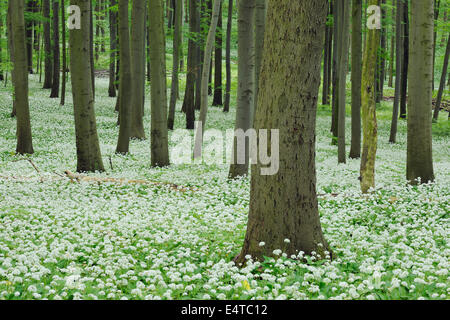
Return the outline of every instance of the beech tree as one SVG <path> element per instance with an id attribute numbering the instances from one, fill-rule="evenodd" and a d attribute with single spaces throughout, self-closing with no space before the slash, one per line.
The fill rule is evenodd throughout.
<path id="1" fill-rule="evenodd" d="M 375 187 L 375 163 L 377 147 L 377 132 L 378 134 L 376 115 L 376 78 L 377 56 L 378 50 L 380 43 L 380 30 L 375 28 L 367 30 L 366 41 L 363 58 L 362 81 L 361 95 L 362 99 L 362 115 L 363 137 L 363 149 L 360 168 L 360 183 L 362 192 L 367 193 L 369 189 Z M 381 0 L 369 0 L 369 6 L 378 6 Z"/>
<path id="2" fill-rule="evenodd" d="M 34 154 L 32 140 L 28 94 L 28 68 L 26 44 L 24 9 L 24 0 L 9 0 L 9 11 L 12 30 L 12 39 L 14 50 L 13 70 L 14 98 L 16 110 L 17 127 L 16 131 L 17 141 L 16 152 L 19 154 Z"/>
<path id="3" fill-rule="evenodd" d="M 86 0 L 71 0 L 69 4 L 79 6 L 81 13 L 81 29 L 70 29 L 69 38 L 71 79 L 74 110 L 77 157 L 77 172 L 98 171 L 104 171 L 97 131 L 91 78 L 90 47 L 90 28 L 91 8 L 90 1 Z"/>
<path id="4" fill-rule="evenodd" d="M 240 255 L 236 259 L 237 263 L 244 263 L 248 254 L 254 259 L 262 260 L 264 256 L 274 256 L 274 249 L 281 249 L 289 255 L 296 255 L 301 251 L 310 255 L 314 250 L 320 257 L 326 257 L 331 251 L 323 235 L 319 218 L 316 188 L 315 149 L 315 126 L 320 80 L 322 51 L 327 9 L 327 0 L 302 0 L 291 2 L 275 0 L 269 0 L 268 6 L 262 67 L 260 76 L 259 103 L 255 120 L 255 129 L 280 129 L 279 135 L 280 139 L 279 147 L 280 165 L 278 175 L 260 175 L 261 164 L 252 166 L 250 203 L 247 231 Z"/>
<path id="5" fill-rule="evenodd" d="M 431 129 L 432 125 L 431 117 L 432 95 L 433 39 L 434 19 L 433 21 L 434 4 L 433 0 L 413 0 L 411 3 L 410 44 L 410 61 L 408 75 L 408 90 L 409 94 L 408 109 L 407 150 L 407 180 L 414 184 L 418 183 L 418 178 L 423 184 L 434 180 L 434 176 L 432 154 L 432 133 Z"/>
<path id="6" fill-rule="evenodd" d="M 153 16 L 149 25 L 150 47 L 151 97 L 151 162 L 152 166 L 166 166 L 170 164 L 169 160 L 168 141 L 167 114 L 167 96 L 165 46 L 164 13 L 161 0 L 149 0 L 149 15 Z"/>

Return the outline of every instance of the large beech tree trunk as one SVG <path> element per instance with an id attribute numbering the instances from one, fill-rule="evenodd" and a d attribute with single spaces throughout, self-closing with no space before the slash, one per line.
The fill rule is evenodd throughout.
<path id="1" fill-rule="evenodd" d="M 417 179 L 420 179 L 421 183 L 426 183 L 434 180 L 433 164 L 432 157 L 432 126 L 431 111 L 432 101 L 433 35 L 434 23 L 433 19 L 434 5 L 434 0 L 411 0 L 410 47 L 410 57 L 408 87 L 409 96 L 408 109 L 407 150 L 407 179 L 413 184 L 418 183 Z"/>
<path id="2" fill-rule="evenodd" d="M 260 78 L 259 105 L 256 114 L 255 129 L 279 129 L 280 142 L 279 147 L 280 166 L 277 175 L 260 175 L 261 164 L 252 167 L 250 210 L 245 241 L 241 252 L 235 261 L 244 264 L 246 255 L 251 255 L 253 259 L 263 260 L 263 256 L 274 256 L 274 249 L 281 249 L 289 255 L 296 255 L 301 251 L 309 255 L 314 251 L 324 258 L 330 250 L 324 238 L 319 219 L 316 188 L 315 149 L 315 126 L 321 70 L 321 60 L 327 8 L 327 0 L 307 0 L 289 1 L 269 0 L 262 67 Z"/>
<path id="3" fill-rule="evenodd" d="M 149 10 L 150 22 L 149 26 L 150 38 L 151 94 L 151 162 L 152 166 L 167 166 L 171 163 L 169 161 L 168 142 L 167 113 L 167 95 L 166 72 L 165 49 L 165 40 L 163 8 L 161 0 L 150 0 L 149 5 Z"/>
<path id="4" fill-rule="evenodd" d="M 12 35 L 12 39 L 14 50 L 13 72 L 14 76 L 14 98 L 16 110 L 17 126 L 16 137 L 17 135 L 17 141 L 16 152 L 19 154 L 30 154 L 34 153 L 32 142 L 28 95 L 28 70 L 26 36 L 26 31 L 24 15 L 24 0 L 10 0 L 9 2 L 11 19 Z"/>
<path id="5" fill-rule="evenodd" d="M 97 132 L 91 77 L 90 50 L 90 29 L 91 7 L 89 2 L 85 0 L 71 0 L 69 4 L 79 6 L 81 10 L 81 29 L 76 29 L 70 30 L 69 42 L 70 54 L 70 64 L 75 124 L 77 155 L 77 172 L 98 171 L 104 171 Z"/>

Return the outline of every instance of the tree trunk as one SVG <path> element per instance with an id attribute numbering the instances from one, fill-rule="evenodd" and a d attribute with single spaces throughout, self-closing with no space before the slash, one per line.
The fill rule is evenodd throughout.
<path id="1" fill-rule="evenodd" d="M 33 154 L 34 152 L 32 142 L 28 94 L 28 69 L 27 56 L 26 29 L 24 15 L 24 0 L 10 0 L 9 2 L 11 19 L 12 37 L 14 52 L 13 76 L 14 82 L 14 98 L 16 109 L 17 126 L 16 133 L 17 141 L 16 152 L 19 154 Z"/>
<path id="2" fill-rule="evenodd" d="M 393 25 L 392 24 L 391 32 L 392 32 L 390 48 L 390 54 L 389 73 L 389 80 L 388 85 L 391 89 L 393 86 L 393 82 L 394 63 L 395 55 L 394 57 L 395 51 L 395 47 L 396 47 L 395 43 L 395 39 L 396 37 L 394 31 L 395 30 Z M 396 14 L 395 5 L 395 1 L 397 0 L 392 0 L 392 10 L 391 19 L 395 19 L 394 18 Z"/>
<path id="3" fill-rule="evenodd" d="M 174 128 L 175 112 L 177 99 L 177 95 L 179 90 L 179 79 L 178 77 L 180 61 L 181 43 L 181 39 L 182 10 L 182 0 L 176 0 L 174 8 L 175 12 L 174 32 L 173 49 L 173 58 L 172 77 L 171 92 L 169 109 L 168 124 L 168 129 L 173 130 Z"/>
<path id="4" fill-rule="evenodd" d="M 62 70 L 61 95 L 60 105 L 65 105 L 66 85 L 67 66 L 66 47 L 66 30 L 65 9 L 65 1 L 61 0 L 61 23 L 62 45 Z"/>
<path id="5" fill-rule="evenodd" d="M 167 114 L 166 66 L 165 57 L 165 40 L 163 8 L 160 0 L 150 0 L 149 5 L 149 16 L 151 16 L 149 28 L 150 36 L 150 53 L 151 75 L 151 166 L 167 166 L 171 163 L 169 162 L 168 141 Z"/>
<path id="6" fill-rule="evenodd" d="M 433 31 L 434 27 L 433 14 L 433 0 L 416 0 L 411 2 L 411 21 L 410 48 L 409 85 L 408 89 L 409 93 L 408 113 L 407 148 L 407 179 L 411 184 L 423 183 L 427 183 L 434 180 L 432 153 L 431 107 L 432 103 L 432 83 L 433 53 Z M 416 180 L 420 178 L 420 182 Z"/>
<path id="7" fill-rule="evenodd" d="M 363 136 L 363 149 L 360 170 L 360 183 L 362 192 L 367 193 L 369 189 L 375 187 L 375 163 L 377 148 L 377 131 L 376 108 L 376 80 L 377 57 L 380 41 L 380 30 L 374 29 L 367 31 L 367 36 L 363 59 L 362 82 L 362 91 L 361 95 L 362 101 L 362 114 Z M 369 0 L 369 5 L 379 5 L 379 0 Z"/>
<path id="8" fill-rule="evenodd" d="M 449 63 L 450 49 L 450 37 L 448 37 L 447 45 L 444 60 L 443 70 L 442 71 L 440 85 L 436 101 L 436 103 L 433 116 L 434 121 L 438 120 L 440 108 L 442 100 L 444 89 L 445 89 L 447 72 Z"/>
<path id="9" fill-rule="evenodd" d="M 134 94 L 136 88 L 132 85 L 131 66 L 131 60 L 130 37 L 128 13 L 129 4 L 129 0 L 118 0 L 119 9 L 118 13 L 119 29 L 119 43 L 120 67 L 119 78 L 120 76 L 119 91 L 120 100 L 119 109 L 119 116 L 120 120 L 119 135 L 116 149 L 116 153 L 127 154 L 129 151 L 129 142 L 131 134 L 131 100 Z"/>
<path id="10" fill-rule="evenodd" d="M 362 62 L 362 0 L 352 0 L 352 38 L 351 42 L 352 46 L 351 51 L 351 69 L 352 95 L 351 93 L 352 101 L 352 105 L 351 109 L 352 115 L 351 121 L 352 127 L 350 158 L 355 159 L 360 158 L 361 154 L 361 90 L 362 72 L 361 68 Z"/>
<path id="11" fill-rule="evenodd" d="M 337 144 L 338 130 L 338 119 L 339 111 L 338 107 L 339 83 L 339 74 L 338 70 L 339 58 L 339 49 L 341 40 L 340 27 L 340 12 L 339 10 L 342 3 L 341 0 L 335 0 L 333 7 L 333 36 L 334 40 L 333 45 L 333 53 L 332 90 L 332 115 L 331 132 L 333 137 L 332 140 L 332 144 Z"/>
<path id="12" fill-rule="evenodd" d="M 117 13 L 111 8 L 117 4 L 116 0 L 111 0 L 109 12 L 109 20 L 110 42 L 110 52 L 109 75 L 109 80 L 108 97 L 116 97 L 116 89 L 115 80 L 116 76 L 115 71 L 115 65 L 117 45 Z"/>
<path id="13" fill-rule="evenodd" d="M 385 4 L 386 4 L 386 0 L 382 0 L 381 8 L 382 18 L 381 16 L 382 21 L 381 38 L 381 47 L 379 51 L 379 64 L 377 70 L 377 83 L 376 102 L 379 103 L 382 101 L 384 94 L 384 86 L 385 78 L 386 70 L 385 72 L 386 62 L 387 42 L 387 38 L 386 34 L 387 30 L 385 25 L 386 17 L 386 12 L 384 8 Z"/>
<path id="14" fill-rule="evenodd" d="M 30 18 L 26 23 L 26 40 L 27 62 L 28 72 L 33 75 L 33 20 L 32 22 Z M 27 13 L 32 14 L 34 11 L 34 0 L 27 0 L 26 3 L 26 9 Z"/>
<path id="15" fill-rule="evenodd" d="M 223 106 L 222 95 L 223 97 L 222 90 L 222 40 L 223 36 L 222 27 L 222 5 L 221 7 L 219 17 L 216 34 L 216 43 L 214 57 L 215 64 L 214 69 L 214 93 L 212 105 L 215 106 Z"/>
<path id="16" fill-rule="evenodd" d="M 408 77 L 409 55 L 409 9 L 408 0 L 405 0 L 404 3 L 403 15 L 404 35 L 404 48 L 403 53 L 404 55 L 402 65 L 402 79 L 400 101 L 400 118 L 406 119 L 407 109 Z"/>
<path id="17" fill-rule="evenodd" d="M 257 98 L 258 98 L 259 80 L 260 73 L 261 69 L 262 59 L 264 44 L 265 26 L 266 12 L 266 0 L 256 0 L 256 4 L 254 12 L 254 30 L 255 62 L 255 70 L 254 99 L 254 103 L 253 114 L 251 118 L 253 122 L 255 111 L 256 113 L 258 103 Z"/>
<path id="18" fill-rule="evenodd" d="M 224 103 L 224 107 L 223 112 L 229 112 L 230 103 L 231 79 L 231 38 L 233 10 L 233 0 L 229 0 L 228 7 L 227 27 L 226 40 L 226 85 Z"/>
<path id="19" fill-rule="evenodd" d="M 339 92 L 338 97 L 338 163 L 346 163 L 345 131 L 346 109 L 346 83 L 348 68 L 348 56 L 350 16 L 350 2 L 347 0 L 342 0 L 340 13 L 341 25 L 341 42 L 339 48 L 339 62 L 338 66 L 339 74 L 339 84 L 338 88 Z"/>
<path id="20" fill-rule="evenodd" d="M 53 69 L 52 62 L 51 39 L 50 16 L 50 0 L 43 0 L 43 5 L 44 27 L 44 46 L 45 58 L 44 63 L 45 63 L 44 80 L 43 89 L 52 89 L 52 75 Z"/>
<path id="21" fill-rule="evenodd" d="M 397 0 L 396 13 L 396 62 L 395 93 L 393 107 L 393 113 L 391 123 L 389 143 L 396 143 L 396 139 L 398 124 L 399 112 L 400 98 L 401 94 L 402 76 L 403 64 L 404 52 L 403 54 L 404 46 L 403 41 L 404 29 L 402 25 L 403 17 L 404 16 L 403 12 L 404 8 L 403 4 L 403 0 Z"/>
<path id="22" fill-rule="evenodd" d="M 59 93 L 60 71 L 60 55 L 59 32 L 59 0 L 53 0 L 53 74 L 52 87 L 51 91 L 50 98 L 55 98 L 59 97 Z"/>
<path id="23" fill-rule="evenodd" d="M 238 5 L 238 84 L 236 117 L 235 126 L 235 131 L 240 129 L 245 132 L 252 127 L 253 122 L 255 81 L 255 58 L 254 19 L 255 1 L 249 0 L 239 0 Z M 234 179 L 248 174 L 249 162 L 249 149 L 250 147 L 249 140 L 246 136 L 244 150 L 238 149 L 237 142 L 237 137 L 234 137 L 232 156 L 232 162 L 230 166 L 229 178 Z M 243 162 L 237 160 L 244 158 Z M 246 152 L 242 158 L 242 152 Z"/>
<path id="24" fill-rule="evenodd" d="M 131 117 L 130 138 L 145 139 L 145 134 L 143 122 L 145 95 L 145 13 L 146 11 L 145 0 L 133 0 L 132 6 L 131 27 L 131 47 L 132 79 L 133 94 L 131 98 Z"/>
<path id="25" fill-rule="evenodd" d="M 206 125 L 206 121 L 208 108 L 208 89 L 209 77 L 211 65 L 211 57 L 214 44 L 215 40 L 215 35 L 218 22 L 219 18 L 220 10 L 221 0 L 214 0 L 214 3 L 210 28 L 208 34 L 204 51 L 204 57 L 202 73 L 201 88 L 201 103 L 199 125 L 195 137 L 194 158 L 201 158 L 202 150 L 203 133 Z"/>
<path id="26" fill-rule="evenodd" d="M 322 93 L 322 104 L 327 106 L 330 102 L 329 100 L 330 94 L 330 75 L 332 55 L 332 49 L 333 29 L 327 18 L 327 24 L 325 30 L 324 54 L 323 80 Z M 332 14 L 332 5 L 333 5 L 331 1 L 329 1 L 329 8 L 328 15 Z"/>
<path id="27" fill-rule="evenodd" d="M 197 25 L 199 22 L 197 19 L 197 0 L 189 0 L 189 31 L 192 37 L 189 37 L 188 44 L 187 70 L 185 92 L 183 104 L 182 108 L 186 114 L 186 128 L 191 130 L 194 129 L 195 115 L 195 86 L 197 74 L 196 67 L 197 69 L 197 47 L 195 43 L 196 39 L 195 40 L 194 35 L 197 29 Z"/>
<path id="28" fill-rule="evenodd" d="M 330 250 L 324 238 L 320 224 L 316 191 L 315 146 L 315 125 L 319 86 L 323 40 L 327 9 L 327 0 L 311 0 L 288 1 L 269 0 L 266 30 L 264 44 L 265 48 L 260 79 L 259 104 L 255 120 L 255 129 L 280 129 L 280 167 L 277 175 L 260 175 L 261 164 L 252 167 L 250 206 L 247 230 L 242 250 L 236 262 L 245 263 L 247 254 L 254 259 L 263 260 L 264 256 L 276 256 L 274 250 L 279 249 L 289 255 L 298 255 L 301 250 L 309 256 L 314 250 L 320 258 L 325 258 Z"/>
<path id="29" fill-rule="evenodd" d="M 77 155 L 77 172 L 85 172 L 104 171 L 103 165 L 97 132 L 91 78 L 90 49 L 90 27 L 91 7 L 88 1 L 81 0 L 71 0 L 69 4 L 79 6 L 81 10 L 81 29 L 74 29 L 69 31 L 70 64 L 75 124 Z"/>

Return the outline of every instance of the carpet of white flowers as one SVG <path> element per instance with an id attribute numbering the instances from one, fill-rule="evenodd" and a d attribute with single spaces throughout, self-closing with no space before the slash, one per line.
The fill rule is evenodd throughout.
<path id="1" fill-rule="evenodd" d="M 96 177 L 110 177 L 175 183 L 196 190 L 183 192 L 156 185 L 73 182 L 62 176 L 65 170 L 76 171 L 76 159 L 72 98 L 69 90 L 65 107 L 59 105 L 59 99 L 48 99 L 49 91 L 41 89 L 37 76 L 30 76 L 30 104 L 35 154 L 29 157 L 15 156 L 15 120 L 10 118 L 11 104 L 10 85 L 0 88 L 0 299 L 446 299 L 450 298 L 449 275 L 450 150 L 448 125 L 434 135 L 433 153 L 436 183 L 414 187 L 407 185 L 405 179 L 406 147 L 406 121 L 399 122 L 398 144 L 388 145 L 389 117 L 379 118 L 379 145 L 376 168 L 376 190 L 368 196 L 361 195 L 359 188 L 359 160 L 350 160 L 344 165 L 338 165 L 336 147 L 331 145 L 329 107 L 320 106 L 317 128 L 317 167 L 320 216 L 325 235 L 337 258 L 332 261 L 316 261 L 315 256 L 304 259 L 292 259 L 281 252 L 278 259 L 268 259 L 262 263 L 250 261 L 245 268 L 239 268 L 231 261 L 239 252 L 244 239 L 249 203 L 249 179 L 227 182 L 228 165 L 176 165 L 166 168 L 150 168 L 150 140 L 131 142 L 131 152 L 127 157 L 114 154 L 118 131 L 116 124 L 115 99 L 107 97 L 107 79 L 97 79 L 96 108 L 99 136 L 106 173 L 89 174 Z M 233 127 L 235 113 L 224 114 L 219 108 L 210 107 L 207 127 L 225 130 Z M 176 127 L 184 128 L 184 116 L 177 111 Z M 149 103 L 147 98 L 145 124 L 149 134 Z M 446 120 L 447 114 L 443 112 L 441 122 Z M 389 110 L 391 103 L 385 103 L 384 108 Z M 26 159 L 32 160 L 39 172 Z M 348 119 L 348 134 L 350 138 L 350 123 Z"/>

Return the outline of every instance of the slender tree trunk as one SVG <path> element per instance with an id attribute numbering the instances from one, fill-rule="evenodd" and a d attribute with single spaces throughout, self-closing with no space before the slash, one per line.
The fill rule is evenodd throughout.
<path id="1" fill-rule="evenodd" d="M 202 152 L 203 132 L 206 125 L 206 121 L 208 108 L 208 79 L 210 71 L 211 65 L 211 57 L 215 40 L 216 30 L 219 18 L 220 10 L 221 0 L 214 0 L 214 3 L 210 28 L 208 34 L 204 51 L 204 57 L 202 74 L 201 89 L 201 104 L 199 124 L 195 137 L 194 158 L 198 158 L 202 156 Z"/>
<path id="2" fill-rule="evenodd" d="M 434 24 L 433 43 L 433 62 L 432 81 L 432 88 L 433 92 L 435 88 L 435 82 L 434 84 L 435 76 L 435 69 L 436 53 L 437 33 L 437 24 L 439 17 L 440 0 L 434 0 Z"/>
<path id="3" fill-rule="evenodd" d="M 222 90 L 222 41 L 223 36 L 222 27 L 222 5 L 221 7 L 219 17 L 216 34 L 216 44 L 214 56 L 215 65 L 214 68 L 214 93 L 212 105 L 215 106 L 223 106 L 222 95 L 223 97 Z"/>
<path id="4" fill-rule="evenodd" d="M 7 25 L 8 48 L 9 50 L 10 62 L 14 65 L 15 56 L 14 51 L 13 27 L 12 26 L 12 1 L 9 1 L 8 4 Z M 13 105 L 11 114 L 10 115 L 13 119 L 16 115 L 16 109 L 17 111 L 16 104 L 16 99 L 13 98 Z M 14 68 L 11 72 L 11 81 L 13 86 L 15 86 L 14 72 Z M 6 85 L 6 81 L 5 81 L 5 87 Z"/>
<path id="5" fill-rule="evenodd" d="M 402 79 L 400 101 L 400 118 L 406 119 L 407 109 L 407 104 L 408 82 L 408 78 L 409 56 L 409 9 L 408 0 L 405 0 L 404 3 L 403 17 L 404 21 L 404 48 L 403 53 L 404 55 L 402 65 Z"/>
<path id="6" fill-rule="evenodd" d="M 333 7 L 333 35 L 334 40 L 333 45 L 333 52 L 332 91 L 332 115 L 331 132 L 333 137 L 332 142 L 333 144 L 337 144 L 338 130 L 338 119 L 339 111 L 338 107 L 339 95 L 339 74 L 338 70 L 339 58 L 339 48 L 341 43 L 340 24 L 340 8 L 343 0 L 335 0 Z"/>
<path id="7" fill-rule="evenodd" d="M 392 25 L 391 33 L 392 32 L 390 48 L 390 53 L 389 74 L 389 80 L 388 85 L 391 89 L 393 87 L 393 83 L 394 65 L 396 43 L 395 40 L 396 38 L 394 30 L 397 31 L 397 29 Z M 396 0 L 392 0 L 392 14 L 391 16 L 393 20 L 396 15 L 396 13 L 395 6 Z"/>
<path id="8" fill-rule="evenodd" d="M 327 106 L 330 102 L 329 100 L 330 94 L 330 74 L 332 55 L 332 41 L 333 29 L 328 20 L 325 30 L 324 54 L 323 80 L 322 93 L 322 104 Z M 332 1 L 329 1 L 329 8 L 328 15 L 332 14 Z"/>
<path id="9" fill-rule="evenodd" d="M 24 0 L 10 0 L 9 2 L 11 19 L 12 33 L 12 38 L 14 50 L 14 62 L 13 66 L 14 80 L 14 99 L 16 108 L 17 128 L 16 134 L 17 140 L 16 152 L 19 154 L 34 154 L 32 139 L 28 95 L 28 70 L 27 55 L 26 32 L 26 28 L 24 16 Z"/>
<path id="10" fill-rule="evenodd" d="M 247 0 L 239 0 L 238 5 L 238 83 L 237 102 L 235 130 L 242 130 L 245 132 L 252 127 L 253 121 L 252 117 L 254 111 L 255 73 L 255 59 L 254 27 L 254 19 L 255 1 Z M 248 137 L 245 138 L 245 146 L 243 151 L 238 146 L 237 138 L 235 135 L 233 144 L 232 161 L 229 173 L 229 178 L 234 179 L 248 174 L 249 162 L 249 153 L 250 145 Z M 242 155 L 244 152 L 244 158 Z M 244 161 L 238 161 L 244 159 Z"/>
<path id="11" fill-rule="evenodd" d="M 145 139 L 145 134 L 143 122 L 145 95 L 145 27 L 145 15 L 146 11 L 145 0 L 133 0 L 132 6 L 131 27 L 131 48 L 132 78 L 131 76 L 133 90 L 133 94 L 131 98 L 131 117 L 130 138 Z"/>
<path id="12" fill-rule="evenodd" d="M 109 20 L 110 42 L 110 53 L 109 76 L 109 84 L 108 93 L 109 97 L 116 97 L 116 87 L 115 82 L 116 78 L 115 69 L 115 65 L 117 45 L 117 14 L 114 9 L 109 8 Z M 116 0 L 111 0 L 110 7 L 114 7 L 117 3 Z"/>
<path id="13" fill-rule="evenodd" d="M 178 77 L 180 61 L 181 43 L 181 36 L 182 12 L 182 0 L 176 0 L 174 9 L 175 11 L 174 35 L 173 46 L 173 58 L 172 77 L 171 92 L 169 109 L 168 124 L 168 129 L 173 130 L 174 128 L 175 112 L 177 99 L 177 95 L 179 90 L 179 79 Z"/>
<path id="14" fill-rule="evenodd" d="M 55 98 L 59 97 L 59 93 L 60 71 L 60 55 L 59 32 L 59 0 L 53 0 L 53 77 L 50 98 Z"/>
<path id="15" fill-rule="evenodd" d="M 367 193 L 370 189 L 375 187 L 375 163 L 377 148 L 377 130 L 376 107 L 376 86 L 375 79 L 377 63 L 377 55 L 380 42 L 380 30 L 372 29 L 367 31 L 366 45 L 364 51 L 362 77 L 362 114 L 363 136 L 363 149 L 360 170 L 360 183 L 362 192 Z M 369 5 L 379 5 L 381 0 L 369 0 Z"/>
<path id="16" fill-rule="evenodd" d="M 66 34 L 65 5 L 65 1 L 61 0 L 61 23 L 62 45 L 62 68 L 63 72 L 62 73 L 61 92 L 61 96 L 60 105 L 65 105 L 66 85 L 67 64 L 66 49 Z"/>
<path id="17" fill-rule="evenodd" d="M 269 0 L 266 30 L 264 42 L 265 47 L 260 80 L 259 101 L 255 122 L 256 129 L 280 129 L 280 141 L 279 145 L 280 167 L 276 175 L 264 175 L 260 174 L 261 164 L 252 167 L 250 206 L 247 230 L 242 250 L 235 262 L 245 264 L 247 254 L 254 259 L 262 260 L 264 256 L 275 256 L 274 249 L 280 249 L 288 255 L 298 255 L 301 250 L 309 256 L 314 250 L 321 259 L 332 253 L 324 238 L 320 223 L 316 190 L 315 147 L 315 125 L 317 104 L 320 81 L 320 71 L 327 6 L 327 0 L 309 0 L 289 1 Z M 267 148 L 263 144 L 258 147 Z M 291 79 L 287 84 L 286 79 Z"/>
<path id="18" fill-rule="evenodd" d="M 151 15 L 149 33 L 150 31 L 150 53 L 151 75 L 151 162 L 152 166 L 167 166 L 171 163 L 169 162 L 168 141 L 167 114 L 166 66 L 165 57 L 165 40 L 163 8 L 160 0 L 150 0 L 149 5 L 149 17 Z"/>
<path id="19" fill-rule="evenodd" d="M 404 8 L 403 4 L 403 0 L 397 0 L 396 21 L 396 65 L 395 90 L 395 94 L 393 106 L 393 113 L 391 123 L 389 143 L 396 143 L 396 139 L 398 124 L 399 112 L 400 98 L 401 94 L 402 76 L 403 64 L 404 52 L 403 54 L 404 47 L 403 40 L 404 30 L 402 25 L 403 17 L 403 12 Z"/>
<path id="20" fill-rule="evenodd" d="M 52 79 L 53 67 L 52 62 L 51 39 L 50 16 L 50 0 L 43 0 L 43 5 L 44 27 L 44 41 L 45 63 L 44 80 L 43 89 L 52 89 Z"/>
<path id="21" fill-rule="evenodd" d="M 350 15 L 350 7 L 351 3 L 347 0 L 342 0 L 340 16 L 341 20 L 341 41 L 339 55 L 339 63 L 338 67 L 339 71 L 339 77 L 338 112 L 338 163 L 346 163 L 345 131 L 346 109 L 346 83 L 348 68 L 348 55 L 349 37 Z"/>
<path id="22" fill-rule="evenodd" d="M 361 157 L 361 90 L 362 72 L 361 68 L 362 62 L 362 0 L 352 0 L 352 38 L 351 42 L 352 46 L 351 51 L 351 67 L 352 75 L 351 73 L 352 91 L 352 105 L 351 109 L 352 113 L 352 130 L 351 141 L 350 158 L 356 159 Z"/>
<path id="23" fill-rule="evenodd" d="M 233 10 L 233 0 L 229 0 L 228 7 L 227 27 L 226 40 L 226 85 L 224 103 L 224 112 L 229 112 L 230 103 L 231 79 L 231 38 Z"/>
<path id="24" fill-rule="evenodd" d="M 90 3 L 90 14 L 91 14 L 90 18 L 90 22 L 89 26 L 90 30 L 90 50 L 91 78 L 91 83 L 94 102 L 95 100 L 95 73 L 94 52 L 94 34 L 93 23 L 93 19 L 92 0 Z"/>
<path id="25" fill-rule="evenodd" d="M 120 70 L 119 74 L 120 78 L 119 89 L 120 102 L 119 107 L 119 116 L 120 120 L 119 135 L 116 149 L 116 153 L 127 154 L 129 151 L 129 143 L 131 135 L 131 119 L 132 111 L 131 100 L 134 94 L 136 88 L 132 85 L 131 66 L 130 32 L 128 14 L 129 0 L 118 0 L 119 9 L 118 13 L 119 31 L 119 38 Z"/>
<path id="26" fill-rule="evenodd" d="M 27 21 L 26 24 L 26 38 L 27 42 L 26 44 L 27 58 L 28 72 L 33 75 L 33 21 Z M 26 3 L 26 12 L 32 14 L 34 11 L 34 0 L 27 0 Z"/>
<path id="27" fill-rule="evenodd" d="M 81 29 L 74 29 L 69 31 L 70 64 L 75 124 L 76 143 L 77 151 L 77 172 L 85 172 L 104 171 L 103 165 L 97 132 L 91 79 L 90 48 L 90 29 L 91 7 L 89 2 L 84 0 L 70 0 L 70 4 L 79 6 L 81 10 Z"/>
<path id="28" fill-rule="evenodd" d="M 196 31 L 198 22 L 197 17 L 197 0 L 189 0 L 189 24 L 190 22 L 189 29 L 191 36 L 188 41 L 187 71 L 185 92 L 183 104 L 182 108 L 186 114 L 186 128 L 191 130 L 194 129 L 195 115 L 195 87 L 197 72 L 196 70 L 197 66 L 197 47 L 195 43 L 196 39 L 193 38 Z"/>
<path id="29" fill-rule="evenodd" d="M 447 45 L 444 60 L 443 70 L 442 71 L 440 85 L 436 101 L 436 103 L 433 116 L 434 121 L 438 120 L 440 108 L 442 100 L 444 89 L 445 89 L 447 72 L 449 63 L 450 49 L 450 37 L 448 37 Z"/>
<path id="30" fill-rule="evenodd" d="M 381 40 L 381 46 L 379 52 L 379 62 L 377 76 L 377 87 L 376 100 L 378 104 L 382 101 L 384 94 L 384 88 L 385 78 L 386 70 L 385 72 L 386 63 L 387 39 L 386 35 L 387 31 L 385 24 L 386 18 L 386 12 L 384 8 L 385 4 L 386 4 L 386 0 L 381 1 L 382 22 L 381 37 L 380 42 Z"/>
<path id="31" fill-rule="evenodd" d="M 407 138 L 407 179 L 411 184 L 426 183 L 434 180 L 432 153 L 432 125 L 431 116 L 432 94 L 432 86 L 431 82 L 433 63 L 433 31 L 434 27 L 433 14 L 434 5 L 432 0 L 413 0 L 411 3 L 411 22 L 410 47 L 409 84 L 408 123 Z M 420 178 L 420 182 L 416 180 Z"/>

